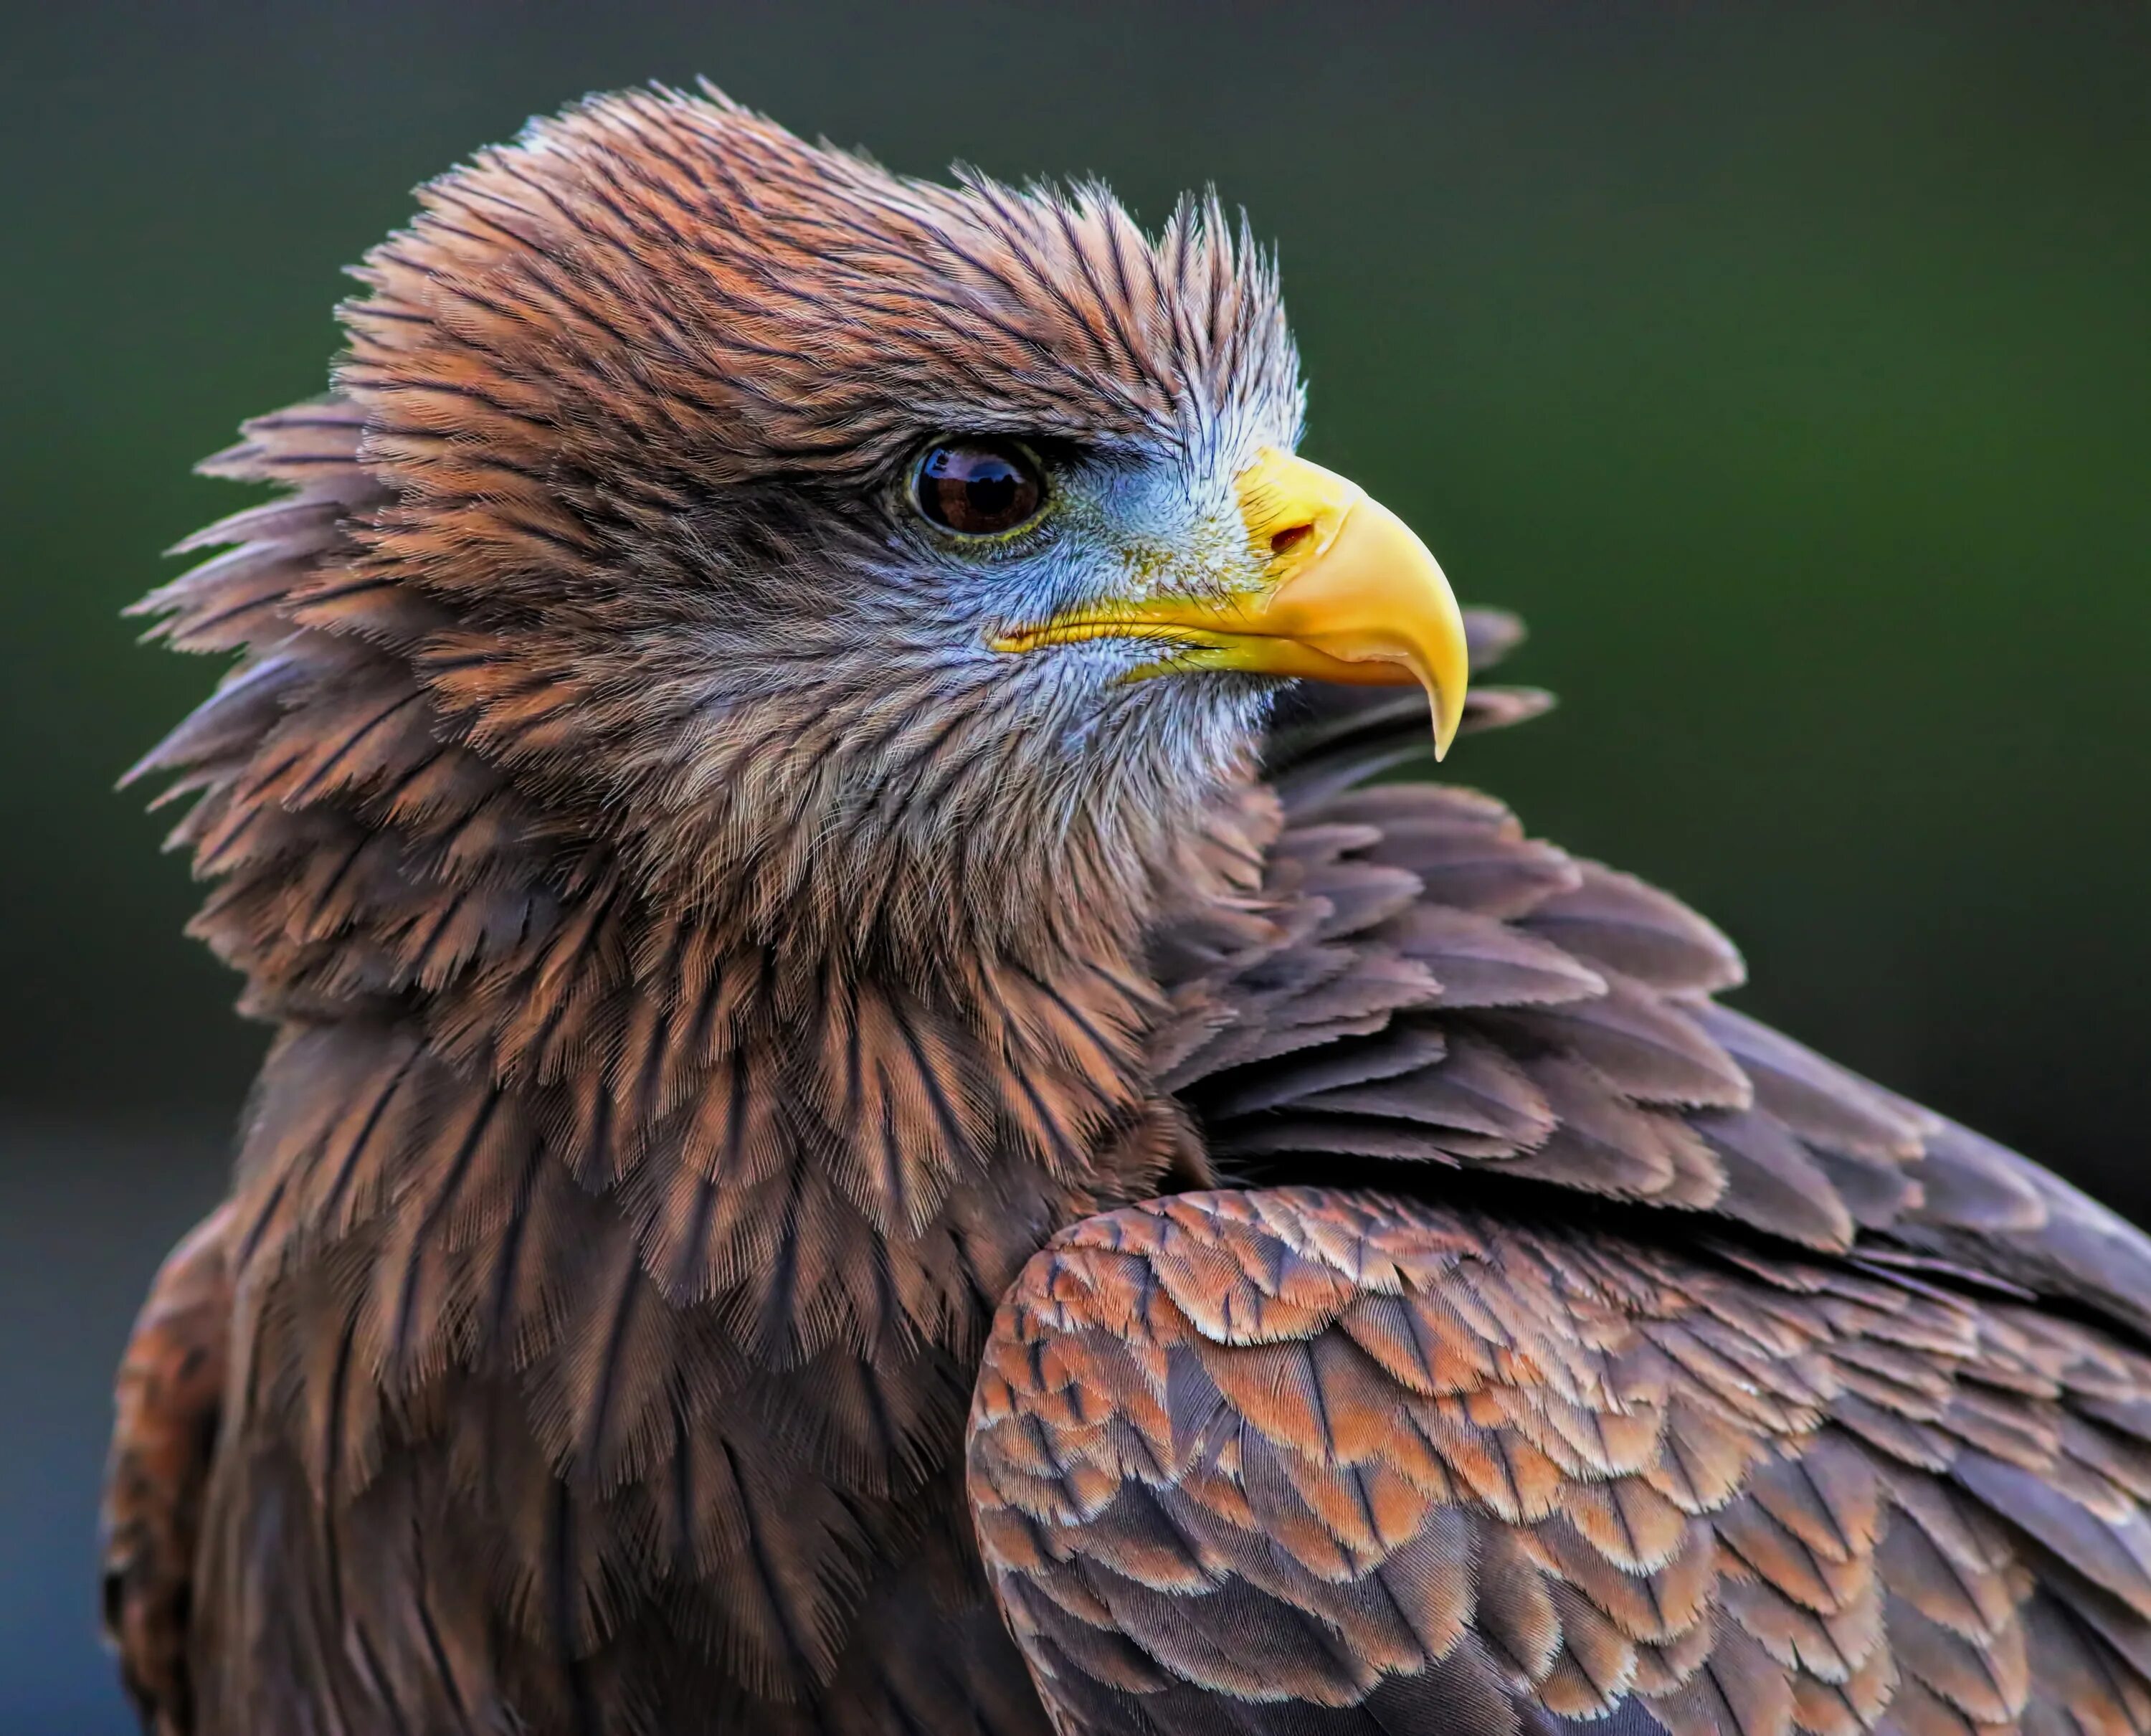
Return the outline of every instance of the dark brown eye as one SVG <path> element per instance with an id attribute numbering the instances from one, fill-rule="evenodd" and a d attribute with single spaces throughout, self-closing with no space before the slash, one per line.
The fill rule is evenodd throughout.
<path id="1" fill-rule="evenodd" d="M 918 506 L 927 519 L 944 528 L 968 536 L 1003 534 L 1026 524 L 1037 514 L 1044 501 L 1045 488 L 1035 463 L 1017 448 L 1005 443 L 980 440 L 946 443 L 929 448 L 919 462 L 914 487 Z"/>

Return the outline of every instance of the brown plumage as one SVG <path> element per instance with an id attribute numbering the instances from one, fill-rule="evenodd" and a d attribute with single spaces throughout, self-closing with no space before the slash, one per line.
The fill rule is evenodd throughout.
<path id="1" fill-rule="evenodd" d="M 418 221 L 370 256 L 332 392 L 258 422 L 211 469 L 283 492 L 190 541 L 222 553 L 150 599 L 170 644 L 238 655 L 218 691 L 144 762 L 193 801 L 175 836 L 215 886 L 195 925 L 276 1030 L 227 1201 L 161 1273 L 124 1369 L 108 1507 L 108 1619 L 130 1688 L 159 1732 L 1553 1732 L 2142 1731 L 2151 1714 L 2151 1243 L 2039 1169 L 1713 1004 L 1741 966 L 1720 935 L 1665 895 L 1528 838 L 1496 802 L 1448 785 L 1368 782 L 1425 749 L 1425 702 L 1281 687 L 1278 650 L 1183 625 L 1268 604 L 1370 518 L 1257 521 L 1300 428 L 1297 368 L 1269 266 L 1203 205 L 1146 240 L 1103 193 L 927 187 L 797 139 L 721 100 L 657 92 L 593 103 L 428 188 Z M 1040 495 L 1030 519 L 937 526 L 914 466 L 953 451 L 958 514 Z M 1466 728 L 1528 716 L 1537 695 L 1479 689 Z M 1491 613 L 1464 623 L 1480 663 L 1516 636 Z"/>

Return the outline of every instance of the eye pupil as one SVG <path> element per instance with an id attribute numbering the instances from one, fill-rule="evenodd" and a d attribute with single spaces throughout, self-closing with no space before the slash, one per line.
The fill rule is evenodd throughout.
<path id="1" fill-rule="evenodd" d="M 1011 445 L 995 441 L 949 442 L 931 448 L 921 460 L 916 476 L 915 496 L 919 509 L 931 522 L 962 534 L 994 534 L 1013 529 L 1034 518 L 1043 503 L 1045 486 L 1030 458 Z"/>
<path id="2" fill-rule="evenodd" d="M 1013 472 L 997 472 L 973 477 L 965 484 L 966 506 L 974 515 L 986 519 L 996 518 L 1006 513 L 1015 499 L 1020 481 Z"/>

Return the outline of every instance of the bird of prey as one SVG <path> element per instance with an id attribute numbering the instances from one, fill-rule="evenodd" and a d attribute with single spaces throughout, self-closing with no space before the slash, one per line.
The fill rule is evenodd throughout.
<path id="1" fill-rule="evenodd" d="M 1354 485 L 1298 456 L 1303 388 L 1270 259 L 1204 200 L 1146 235 L 1103 190 L 919 182 L 794 136 L 718 96 L 657 89 L 590 101 L 430 185 L 413 224 L 368 256 L 329 393 L 254 422 L 209 470 L 282 490 L 184 545 L 228 547 L 147 600 L 174 647 L 235 655 L 221 685 L 143 764 L 192 800 L 175 837 L 213 887 L 195 925 L 274 1030 L 227 1199 L 166 1264 L 125 1358 L 107 1506 L 108 1622 L 145 1721 L 164 1736 L 936 1732 L 1059 1736 L 2103 1733 L 2151 1729 L 2151 1243 L 2034 1164 L 1855 1076 L 1713 1000 L 1742 976 L 1733 948 L 1667 894 L 1529 837 L 1497 801 L 1456 785 L 1378 776 L 1541 701 L 1465 681 L 1517 635 L 1506 617 L 1460 612 L 1425 545 Z"/>

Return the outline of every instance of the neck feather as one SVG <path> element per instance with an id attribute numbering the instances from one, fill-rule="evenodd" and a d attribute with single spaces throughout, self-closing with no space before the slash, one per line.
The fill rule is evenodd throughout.
<path id="1" fill-rule="evenodd" d="M 272 1217 L 314 1232 L 453 1168 L 504 1104 L 544 1159 L 632 1225 L 643 1268 L 679 1302 L 725 1293 L 817 1237 L 856 1257 L 824 1263 L 836 1287 L 878 1272 L 914 1326 L 971 1301 L 959 1254 L 982 1212 L 1016 1226 L 996 1264 L 1101 1201 L 1147 1189 L 1172 1141 L 1151 1090 L 1146 1041 L 1165 1013 L 1141 954 L 1158 885 L 1238 891 L 1247 856 L 1196 827 L 1098 867 L 1080 835 L 1061 860 L 1030 858 L 1027 888 L 946 873 L 933 902 L 907 893 L 901 920 L 861 928 L 841 919 L 874 890 L 826 860 L 802 898 L 772 897 L 802 863 L 676 883 L 607 832 L 574 783 L 504 757 L 461 722 L 441 683 L 488 667 L 483 655 L 456 663 L 429 604 L 357 559 L 347 525 L 382 499 L 354 458 L 364 431 L 357 411 L 334 400 L 261 420 L 220 468 L 297 484 L 295 494 L 205 534 L 240 546 L 153 599 L 176 644 L 246 654 L 225 685 L 145 762 L 199 796 L 175 837 L 219 882 L 195 929 L 247 977 L 246 1009 L 284 1027 L 248 1162 L 281 1188 Z M 859 1307 L 793 1308 L 756 1326 L 771 1354 L 807 1355 Z M 967 925 L 961 911 L 1026 908 L 1032 919 Z M 374 1181 L 296 1185 L 295 1171 Z M 543 735 L 549 713 L 534 698 L 529 734 Z M 1013 1271 L 976 1274 L 987 1295 Z"/>

